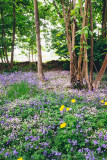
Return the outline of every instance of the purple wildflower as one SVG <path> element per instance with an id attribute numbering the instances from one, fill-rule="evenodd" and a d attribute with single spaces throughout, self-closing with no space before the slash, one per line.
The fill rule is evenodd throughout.
<path id="1" fill-rule="evenodd" d="M 95 146 L 96 144 L 97 146 L 98 142 L 97 140 L 93 140 Z"/>
<path id="2" fill-rule="evenodd" d="M 102 152 L 101 151 L 101 148 L 99 148 L 101 147 L 97 148 L 98 153 Z"/>
<path id="3" fill-rule="evenodd" d="M 4 147 L 2 150 L 1 148 L 0 154 L 2 154 L 2 153 L 5 149 Z"/>
<path id="4" fill-rule="evenodd" d="M 6 152 L 4 155 L 6 158 L 9 154 L 9 152 Z"/>
<path id="5" fill-rule="evenodd" d="M 99 138 L 101 138 L 103 134 L 101 131 L 99 134 Z"/>
<path id="6" fill-rule="evenodd" d="M 107 141 L 107 133 L 104 137 L 104 140 Z"/>
<path id="7" fill-rule="evenodd" d="M 79 153 L 82 152 L 83 154 L 83 149 L 79 149 L 78 151 Z"/>
<path id="8" fill-rule="evenodd" d="M 27 135 L 25 138 L 25 140 L 26 142 L 29 138 Z"/>
<path id="9" fill-rule="evenodd" d="M 13 156 L 14 154 L 15 156 L 19 153 L 16 151 L 16 148 L 13 152 Z"/>
<path id="10" fill-rule="evenodd" d="M 85 143 L 88 143 L 90 141 L 87 139 L 85 139 Z"/>
<path id="11" fill-rule="evenodd" d="M 44 150 L 43 155 L 46 156 L 47 152 L 48 151 Z"/>
<path id="12" fill-rule="evenodd" d="M 107 145 L 106 144 L 102 144 L 102 147 L 105 148 L 107 147 Z"/>
<path id="13" fill-rule="evenodd" d="M 72 143 L 71 139 L 68 139 L 68 142 L 71 143 Z"/>
<path id="14" fill-rule="evenodd" d="M 33 148 L 33 145 L 31 145 L 30 148 Z"/>
<path id="15" fill-rule="evenodd" d="M 72 145 L 77 145 L 77 140 L 72 140 Z"/>

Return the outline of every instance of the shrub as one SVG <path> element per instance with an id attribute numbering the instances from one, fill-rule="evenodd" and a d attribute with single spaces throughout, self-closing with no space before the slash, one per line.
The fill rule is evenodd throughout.
<path id="1" fill-rule="evenodd" d="M 62 69 L 64 70 L 68 70 L 69 72 L 70 68 L 70 62 L 69 61 L 67 62 L 68 61 L 64 62 L 63 66 L 62 64 Z"/>

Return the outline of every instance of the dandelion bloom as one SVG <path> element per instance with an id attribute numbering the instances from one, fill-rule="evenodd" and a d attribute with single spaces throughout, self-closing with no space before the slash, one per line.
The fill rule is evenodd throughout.
<path id="1" fill-rule="evenodd" d="M 77 101 L 74 99 L 72 99 L 71 102 L 74 103 Z"/>
<path id="2" fill-rule="evenodd" d="M 23 158 L 21 157 L 18 159 L 16 160 L 23 160 Z"/>
<path id="3" fill-rule="evenodd" d="M 105 102 L 104 105 L 107 105 L 107 102 Z"/>
<path id="4" fill-rule="evenodd" d="M 64 128 L 66 125 L 66 123 L 62 123 L 60 126 L 60 128 Z"/>
<path id="5" fill-rule="evenodd" d="M 61 105 L 62 110 L 65 106 L 63 105 Z"/>
<path id="6" fill-rule="evenodd" d="M 62 105 L 60 109 L 60 111 L 63 111 L 63 108 L 66 106 Z"/>
<path id="7" fill-rule="evenodd" d="M 63 108 L 60 108 L 60 111 L 63 111 Z"/>
<path id="8" fill-rule="evenodd" d="M 66 108 L 67 111 L 71 110 L 69 109 L 71 108 Z"/>
<path id="9" fill-rule="evenodd" d="M 99 102 L 104 103 L 104 101 L 102 100 Z"/>

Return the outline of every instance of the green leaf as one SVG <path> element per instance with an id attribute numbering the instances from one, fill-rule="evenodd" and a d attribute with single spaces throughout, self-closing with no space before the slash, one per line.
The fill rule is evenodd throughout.
<path id="1" fill-rule="evenodd" d="M 64 33 L 59 33 L 55 36 L 60 36 Z"/>

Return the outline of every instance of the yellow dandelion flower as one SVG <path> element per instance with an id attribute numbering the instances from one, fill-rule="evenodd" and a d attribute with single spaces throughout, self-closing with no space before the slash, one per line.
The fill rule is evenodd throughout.
<path id="1" fill-rule="evenodd" d="M 60 128 L 64 128 L 66 125 L 66 123 L 62 123 L 60 126 Z"/>
<path id="2" fill-rule="evenodd" d="M 104 103 L 104 101 L 102 100 L 99 102 Z"/>
<path id="3" fill-rule="evenodd" d="M 23 160 L 23 158 L 21 157 L 18 159 L 16 160 Z"/>
<path id="4" fill-rule="evenodd" d="M 71 110 L 69 109 L 71 108 L 66 108 L 67 111 Z"/>
<path id="5" fill-rule="evenodd" d="M 65 106 L 63 105 L 61 105 L 62 110 Z"/>
<path id="6" fill-rule="evenodd" d="M 72 99 L 71 102 L 74 103 L 77 101 L 74 99 Z"/>
<path id="7" fill-rule="evenodd" d="M 60 108 L 60 111 L 63 111 L 63 108 Z"/>
<path id="8" fill-rule="evenodd" d="M 107 105 L 107 102 L 105 102 L 104 105 Z"/>

